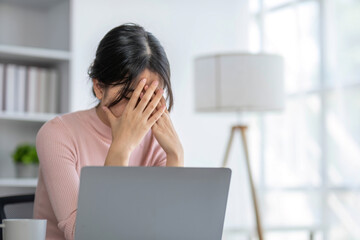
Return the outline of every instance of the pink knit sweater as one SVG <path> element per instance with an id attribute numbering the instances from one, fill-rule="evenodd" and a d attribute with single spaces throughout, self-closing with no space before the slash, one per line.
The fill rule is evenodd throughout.
<path id="1" fill-rule="evenodd" d="M 88 110 L 80 111 L 59 116 L 51 120 L 44 124 L 37 134 L 36 143 L 37 152 L 40 162 L 39 180 L 38 181 L 34 206 L 34 218 L 47 219 L 47 229 L 46 240 L 70 239 L 74 238 L 80 175 L 81 168 L 85 166 L 103 166 L 112 139 L 111 132 L 111 128 L 104 124 L 99 118 L 94 108 Z M 136 149 L 132 152 L 129 162 L 130 166 L 166 166 L 166 154 L 158 143 L 150 130 Z"/>

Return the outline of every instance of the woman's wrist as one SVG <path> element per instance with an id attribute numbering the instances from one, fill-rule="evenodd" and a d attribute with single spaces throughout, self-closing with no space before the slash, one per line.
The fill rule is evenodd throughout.
<path id="1" fill-rule="evenodd" d="M 182 148 L 180 148 L 180 149 L 176 151 L 168 152 L 166 153 L 167 157 L 167 161 L 166 166 L 184 166 L 184 153 Z"/>
<path id="2" fill-rule="evenodd" d="M 130 154 L 131 156 L 131 150 L 129 149 L 119 147 L 122 146 L 113 142 L 110 147 L 105 161 L 105 166 L 128 166 L 129 162 Z"/>

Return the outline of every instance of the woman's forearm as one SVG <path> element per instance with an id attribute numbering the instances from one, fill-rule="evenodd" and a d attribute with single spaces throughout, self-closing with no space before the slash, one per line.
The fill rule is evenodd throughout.
<path id="1" fill-rule="evenodd" d="M 184 155 L 183 151 L 179 151 L 173 154 L 167 154 L 167 158 L 166 165 L 168 167 L 183 167 L 184 165 Z"/>
<path id="2" fill-rule="evenodd" d="M 129 159 L 130 155 L 129 151 L 119 148 L 117 144 L 114 142 L 113 142 L 110 147 L 108 151 L 107 156 L 105 160 L 104 166 L 128 166 L 129 164 Z"/>

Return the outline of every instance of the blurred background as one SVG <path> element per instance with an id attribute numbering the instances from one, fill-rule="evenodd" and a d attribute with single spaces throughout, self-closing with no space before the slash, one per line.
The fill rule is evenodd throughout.
<path id="1" fill-rule="evenodd" d="M 360 239 L 360 27 L 360 2 L 356 0 L 186 0 L 179 1 L 147 0 L 0 0 L 0 77 L 0 149 L 0 195 L 34 192 L 36 185 L 36 176 L 19 178 L 12 155 L 19 143 L 34 144 L 37 132 L 42 124 L 56 115 L 93 107 L 96 102 L 91 91 L 91 82 L 87 76 L 87 71 L 94 58 L 98 43 L 107 32 L 114 27 L 129 22 L 140 24 L 159 39 L 166 51 L 170 62 L 175 103 L 172 119 L 185 149 L 185 167 L 221 167 L 231 126 L 238 121 L 236 115 L 228 113 L 200 113 L 195 111 L 194 70 L 194 59 L 202 55 L 233 52 L 272 53 L 284 56 L 285 109 L 281 112 L 269 113 L 252 113 L 247 116 L 249 123 L 248 137 L 251 164 L 258 196 L 266 239 L 332 239 Z M 254 231 L 255 221 L 248 180 L 240 138 L 236 136 L 229 160 L 229 166 L 233 172 L 224 227 L 224 239 L 250 239 L 256 235 Z M 9 78 L 22 74 L 36 80 L 18 80 L 11 84 Z M 33 90 L 40 88 L 40 94 Z M 48 104 L 42 107 L 41 101 Z"/>

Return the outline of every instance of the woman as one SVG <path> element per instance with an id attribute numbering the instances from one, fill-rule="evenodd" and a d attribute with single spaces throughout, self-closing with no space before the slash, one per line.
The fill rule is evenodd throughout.
<path id="1" fill-rule="evenodd" d="M 89 69 L 89 75 L 93 82 L 93 93 L 99 101 L 98 105 L 91 109 L 71 113 L 56 117 L 45 124 L 37 134 L 36 145 L 40 163 L 39 177 L 34 206 L 34 218 L 48 219 L 46 239 L 74 239 L 80 171 L 85 166 L 183 166 L 183 148 L 171 122 L 163 95 L 165 89 L 169 98 L 169 112 L 173 104 L 173 98 L 170 80 L 170 67 L 164 50 L 157 39 L 150 33 L 145 31 L 142 27 L 134 24 L 126 24 L 115 28 L 106 34 L 99 44 L 94 62 Z"/>

